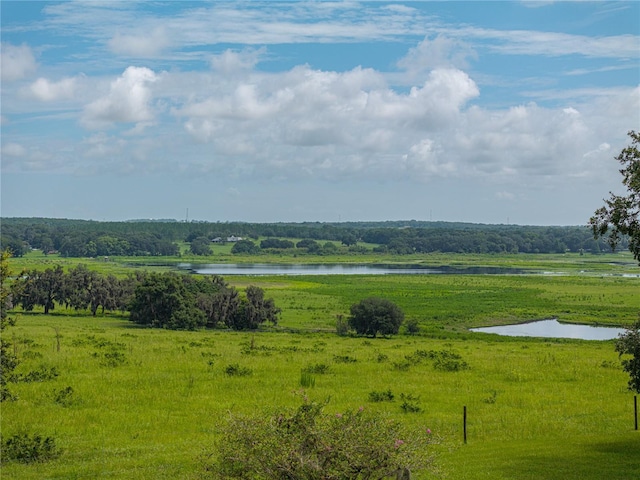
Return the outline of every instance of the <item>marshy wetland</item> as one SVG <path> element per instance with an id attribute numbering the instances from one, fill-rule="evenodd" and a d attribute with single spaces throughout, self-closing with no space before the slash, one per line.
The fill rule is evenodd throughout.
<path id="1" fill-rule="evenodd" d="M 203 478 L 202 462 L 219 439 L 220 426 L 229 413 L 273 412 L 276 407 L 296 405 L 299 390 L 319 401 L 329 400 L 326 410 L 334 414 L 358 408 L 432 430 L 439 443 L 428 447 L 436 454 L 437 471 L 414 472 L 412 478 L 491 479 L 632 479 L 640 475 L 640 436 L 633 429 L 633 400 L 612 341 L 511 337 L 469 332 L 470 328 L 552 318 L 571 323 L 622 327 L 635 321 L 640 310 L 639 279 L 621 274 L 632 272 L 627 256 L 580 257 L 566 256 L 530 256 L 423 258 L 422 262 L 512 267 L 516 265 L 549 272 L 556 263 L 558 275 L 396 275 L 392 274 L 296 275 L 229 275 L 226 280 L 240 290 L 250 285 L 261 286 L 282 310 L 278 325 L 249 332 L 214 330 L 181 331 L 141 328 L 116 311 L 93 317 L 86 312 L 58 309 L 50 313 L 13 311 L 18 323 L 6 331 L 21 361 L 20 370 L 54 369 L 59 374 L 45 381 L 14 384 L 17 401 L 3 403 L 2 434 L 37 431 L 55 437 L 62 453 L 51 462 L 26 464 L 11 462 L 2 465 L 6 478 Z M 421 331 L 411 336 L 405 332 L 384 339 L 336 335 L 336 317 L 348 315 L 350 305 L 368 296 L 383 296 L 401 306 L 407 319 L 416 319 Z M 12 270 L 61 264 L 65 269 L 81 262 L 101 272 L 122 275 L 142 267 L 129 267 L 129 259 L 63 259 L 35 254 L 10 260 Z M 468 442 L 462 442 L 463 406 L 468 411 Z M 372 401 L 380 391 L 393 393 L 390 401 Z M 443 365 L 432 360 L 440 354 L 457 360 Z M 313 382 L 302 385 L 304 372 L 312 372 Z"/>

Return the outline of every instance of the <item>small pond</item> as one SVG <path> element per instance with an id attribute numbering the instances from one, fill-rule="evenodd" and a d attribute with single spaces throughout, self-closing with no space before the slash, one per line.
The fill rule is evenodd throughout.
<path id="1" fill-rule="evenodd" d="M 554 319 L 544 320 L 526 323 L 510 325 L 477 328 L 469 329 L 474 332 L 490 333 L 506 336 L 543 337 L 558 338 L 568 338 L 590 340 L 608 340 L 617 338 L 619 334 L 624 333 L 625 329 L 621 328 L 593 326 L 587 325 L 561 323 Z"/>
<path id="2" fill-rule="evenodd" d="M 180 263 L 177 268 L 194 273 L 208 275 L 219 275 L 223 276 L 232 275 L 362 275 L 373 274 L 377 275 L 386 274 L 406 275 L 411 274 L 446 274 L 487 275 L 494 274 L 498 275 L 531 273 L 524 270 L 500 267 L 463 267 L 441 266 L 407 265 L 373 264 L 279 264 L 267 263 L 261 264 L 257 263 L 249 264 L 208 264 Z"/>

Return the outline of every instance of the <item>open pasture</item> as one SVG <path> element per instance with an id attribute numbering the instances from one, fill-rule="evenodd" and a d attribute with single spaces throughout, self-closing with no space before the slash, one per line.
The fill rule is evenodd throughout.
<path id="1" fill-rule="evenodd" d="M 338 412 L 363 406 L 429 428 L 442 439 L 437 448 L 442 478 L 603 478 L 633 479 L 640 471 L 640 436 L 633 430 L 632 399 L 611 342 L 543 341 L 528 339 L 500 339 L 488 336 L 441 339 L 405 336 L 371 339 L 340 337 L 331 333 L 238 332 L 216 331 L 180 332 L 137 328 L 120 318 L 33 314 L 20 316 L 18 324 L 10 330 L 11 339 L 23 361 L 22 371 L 54 366 L 60 374 L 52 380 L 14 385 L 20 400 L 3 404 L 2 435 L 31 431 L 54 436 L 64 453 L 49 463 L 25 465 L 10 463 L 2 466 L 7 478 L 200 478 L 199 459 L 215 441 L 219 423 L 228 412 L 271 412 L 278 406 L 298 404 L 293 392 L 301 390 L 302 370 L 312 372 L 313 386 L 306 389 L 309 396 L 320 400 L 331 397 L 328 410 Z M 462 443 L 462 406 L 468 406 L 468 445 Z M 458 360 L 438 366 L 432 357 L 451 352 Z M 590 465 L 575 469 L 567 464 L 576 460 Z M 372 394 L 385 399 L 372 403 Z M 61 395 L 70 386 L 72 394 Z M 415 478 L 433 478 L 428 473 Z"/>
<path id="2" fill-rule="evenodd" d="M 10 462 L 2 465 L 3 477 L 21 479 L 61 478 L 202 479 L 201 460 L 219 439 L 220 424 L 229 412 L 269 414 L 279 407 L 299 405 L 295 393 L 303 388 L 312 399 L 330 399 L 327 410 L 334 413 L 362 408 L 431 429 L 441 442 L 436 447 L 438 472 L 413 473 L 412 479 L 632 479 L 640 477 L 640 436 L 633 428 L 633 395 L 626 390 L 627 380 L 611 342 L 512 338 L 470 333 L 466 328 L 556 316 L 563 321 L 624 325 L 632 323 L 640 309 L 638 279 L 614 275 L 432 275 L 228 277 L 229 282 L 239 288 L 257 284 L 283 309 L 279 326 L 255 332 L 205 331 L 185 332 L 139 328 L 118 314 L 90 317 L 81 312 L 58 310 L 52 314 L 16 312 L 17 324 L 4 332 L 22 361 L 17 372 L 56 370 L 58 376 L 49 380 L 11 385 L 19 401 L 2 403 L 2 436 L 23 432 L 55 437 L 62 454 L 53 461 L 26 465 Z M 350 305 L 372 294 L 395 301 L 410 319 L 417 319 L 422 333 L 374 339 L 337 336 L 334 332 L 336 315 L 348 315 Z M 468 408 L 468 444 L 463 444 L 462 407 Z"/>

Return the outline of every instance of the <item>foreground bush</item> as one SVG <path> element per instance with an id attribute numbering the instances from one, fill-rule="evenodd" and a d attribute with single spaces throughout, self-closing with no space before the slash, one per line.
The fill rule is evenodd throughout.
<path id="1" fill-rule="evenodd" d="M 358 411 L 333 414 L 323 412 L 324 404 L 305 399 L 297 409 L 284 411 L 271 416 L 230 416 L 220 435 L 223 439 L 205 461 L 204 470 L 213 478 L 274 479 L 316 480 L 409 478 L 410 472 L 433 467 L 433 461 L 428 446 L 435 441 L 428 428 L 409 430 L 400 423 L 383 416 L 368 414 L 362 407 Z"/>

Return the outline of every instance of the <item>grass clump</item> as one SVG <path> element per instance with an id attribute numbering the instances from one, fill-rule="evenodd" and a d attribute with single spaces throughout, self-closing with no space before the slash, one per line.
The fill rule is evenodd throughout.
<path id="1" fill-rule="evenodd" d="M 369 393 L 369 402 L 389 402 L 393 401 L 395 397 L 390 388 L 385 391 L 373 391 Z"/>
<path id="2" fill-rule="evenodd" d="M 224 373 L 228 376 L 250 376 L 254 373 L 250 368 L 241 366 L 237 363 L 232 364 L 228 364 L 224 369 Z"/>
<path id="3" fill-rule="evenodd" d="M 304 372 L 312 374 L 325 374 L 329 373 L 331 369 L 329 365 L 322 363 L 314 363 L 316 364 L 311 364 L 304 368 L 303 371 Z"/>
<path id="4" fill-rule="evenodd" d="M 301 373 L 300 382 L 300 386 L 304 388 L 311 388 L 315 386 L 315 377 L 310 373 L 303 370 Z"/>

